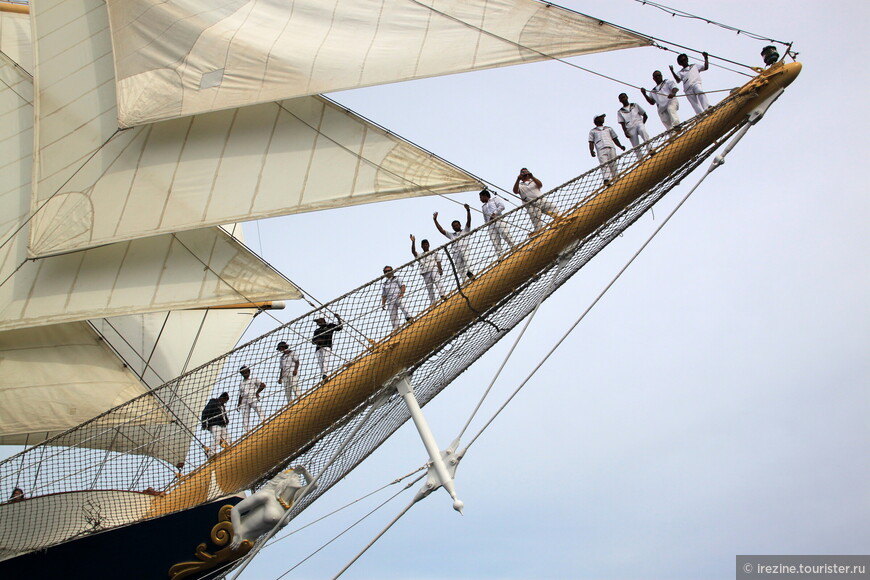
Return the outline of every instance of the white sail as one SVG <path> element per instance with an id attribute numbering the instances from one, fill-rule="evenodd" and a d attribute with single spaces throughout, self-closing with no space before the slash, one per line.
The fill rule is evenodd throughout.
<path id="1" fill-rule="evenodd" d="M 31 250 L 40 255 L 219 224 L 419 195 L 444 194 L 480 188 L 480 182 L 434 156 L 382 130 L 330 102 L 315 96 L 219 112 L 134 128 L 115 137 L 60 187 L 50 175 L 40 183 L 35 204 L 43 207 L 33 224 Z M 46 146 L 41 154 L 56 159 L 55 146 Z M 61 143 L 78 139 L 77 135 L 56 142 Z M 53 142 L 42 133 L 43 142 Z"/>
<path id="2" fill-rule="evenodd" d="M 153 388 L 161 385 L 189 370 L 193 369 L 222 355 L 234 347 L 256 313 L 256 309 L 195 310 L 163 312 L 94 320 L 92 324 L 100 334 L 114 349 L 137 376 L 149 387 Z"/>
<path id="3" fill-rule="evenodd" d="M 33 63 L 29 14 L 9 12 L 0 10 L 0 51 L 32 75 Z"/>
<path id="4" fill-rule="evenodd" d="M 237 343 L 256 311 L 252 309 L 222 309 L 166 312 L 96 320 L 91 323 L 79 322 L 0 332 L 0 445 L 34 445 L 96 416 L 227 352 Z M 172 423 L 170 414 L 151 408 L 146 421 L 140 426 L 125 426 L 123 440 L 77 435 L 75 441 L 63 439 L 63 443 L 102 448 L 110 441 L 112 450 L 151 454 L 174 464 L 183 459 L 190 440 L 190 430 Z M 193 402 L 197 410 L 205 404 L 207 393 L 203 393 L 200 401 Z M 87 430 L 87 435 L 108 428 L 105 419 L 96 430 Z M 161 434 L 159 445 L 152 444 L 157 433 Z"/>
<path id="5" fill-rule="evenodd" d="M 87 323 L 69 323 L 9 331 L 0 333 L 0 444 L 36 444 L 47 438 L 84 422 L 148 390 Z"/>
<path id="6" fill-rule="evenodd" d="M 33 112 L 31 104 L 32 86 L 30 78 L 4 56 L 0 56 L 0 141 L 6 156 L 0 168 L 0 203 L 4 210 L 0 216 L 0 331 L 111 316 L 219 305 L 300 296 L 295 287 L 222 229 L 212 228 L 127 242 L 34 261 L 27 260 L 25 235 L 29 212 Z"/>
<path id="7" fill-rule="evenodd" d="M 117 132 L 112 51 L 105 5 L 99 0 L 49 1 L 34 5 L 37 54 L 36 186 L 34 190 L 30 252 L 42 256 L 115 242 L 225 223 L 417 195 L 442 194 L 480 188 L 477 179 L 323 98 L 311 97 L 193 116 Z"/>
<path id="8" fill-rule="evenodd" d="M 202 0 L 108 0 L 118 81 L 119 125 L 130 126 L 162 119 L 346 89 L 649 44 L 648 39 L 576 13 L 531 0 L 490 0 L 484 3 L 453 0 L 227 0 L 219 2 Z"/>

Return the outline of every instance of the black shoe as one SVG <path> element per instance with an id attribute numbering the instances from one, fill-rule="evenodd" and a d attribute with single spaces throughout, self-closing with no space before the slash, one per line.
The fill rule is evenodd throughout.
<path id="1" fill-rule="evenodd" d="M 325 381 L 326 381 L 328 377 L 326 376 L 328 375 L 324 374 L 322 376 L 322 380 Z"/>

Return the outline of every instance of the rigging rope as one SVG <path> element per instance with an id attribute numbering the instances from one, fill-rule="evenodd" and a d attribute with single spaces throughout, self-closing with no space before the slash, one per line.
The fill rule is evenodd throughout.
<path id="1" fill-rule="evenodd" d="M 741 34 L 754 39 L 766 42 L 776 43 L 787 46 L 791 46 L 791 43 L 777 40 L 760 35 L 706 18 L 699 16 L 677 9 L 666 6 L 650 0 L 634 0 L 635 2 L 655 8 L 667 13 L 675 17 L 700 20 L 706 23 L 731 31 Z"/>

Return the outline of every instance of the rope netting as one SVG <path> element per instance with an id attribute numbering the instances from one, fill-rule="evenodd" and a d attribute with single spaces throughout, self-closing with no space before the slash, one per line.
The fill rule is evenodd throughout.
<path id="1" fill-rule="evenodd" d="M 176 511 L 256 487 L 288 465 L 303 465 L 319 478 L 317 488 L 291 509 L 297 515 L 369 455 L 410 417 L 403 401 L 387 384 L 397 372 L 408 372 L 420 405 L 425 405 L 594 256 L 693 170 L 739 127 L 724 128 L 711 138 L 709 132 L 694 138 L 689 132 L 733 99 L 729 100 L 621 155 L 611 164 L 615 178 L 600 166 L 560 186 L 538 200 L 505 213 L 497 223 L 513 246 L 503 239 L 503 255 L 495 251 L 495 224 L 482 225 L 457 239 L 433 249 L 443 268 L 442 288 L 434 287 L 434 301 L 421 273 L 420 259 L 395 268 L 394 276 L 405 289 L 400 309 L 383 302 L 385 277 L 378 278 L 150 392 L 109 411 L 80 426 L 19 453 L 0 464 L 0 490 L 23 489 L 26 499 L 0 507 L 0 558 L 40 549 L 80 536 Z M 582 229 L 584 218 L 599 215 L 611 189 L 627 186 L 637 189 L 629 202 L 607 209 L 607 219 L 591 222 L 586 234 L 545 254 L 547 258 L 530 267 L 523 257 L 540 251 L 544 240 L 565 220 Z M 200 423 L 204 406 L 225 391 L 229 394 L 228 448 L 222 450 Z M 242 366 L 247 366 L 256 383 L 266 383 L 260 399 L 264 422 L 252 411 L 248 430 L 238 409 Z M 279 385 L 279 341 L 285 341 L 299 358 L 299 398 Z M 324 368 L 323 355 L 312 342 L 320 317 L 335 325 L 331 356 Z M 659 163 L 668 170 L 650 184 L 632 170 L 644 164 L 644 175 L 654 174 Z M 454 218 L 466 225 L 462 210 L 438 219 L 448 232 Z M 536 232 L 531 217 L 543 219 L 544 226 Z M 341 445 L 347 445 L 325 471 Z"/>

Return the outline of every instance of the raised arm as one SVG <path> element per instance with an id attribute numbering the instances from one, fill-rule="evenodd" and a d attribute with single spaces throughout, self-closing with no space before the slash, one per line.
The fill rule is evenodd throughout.
<path id="1" fill-rule="evenodd" d="M 410 236 L 411 244 L 411 250 L 412 254 L 415 258 L 419 256 L 416 250 L 415 241 L 416 241 L 415 237 L 412 233 Z"/>
<path id="2" fill-rule="evenodd" d="M 449 237 L 447 233 L 439 223 L 437 219 L 438 215 L 438 212 L 434 212 L 433 215 L 433 220 L 435 224 L 436 227 L 440 233 L 449 239 Z"/>
<path id="3" fill-rule="evenodd" d="M 467 217 L 466 222 L 466 228 L 469 229 L 471 228 L 472 219 L 471 214 L 470 205 L 468 204 L 464 204 L 464 206 L 466 210 Z"/>
<path id="4" fill-rule="evenodd" d="M 704 52 L 702 52 L 702 54 L 704 58 L 704 64 L 703 68 L 698 69 L 701 71 L 705 71 L 709 69 L 709 57 L 708 53 Z"/>
<path id="5" fill-rule="evenodd" d="M 676 74 L 672 65 L 669 65 L 669 68 L 675 80 L 675 81 L 679 83 L 681 80 L 681 78 Z"/>

